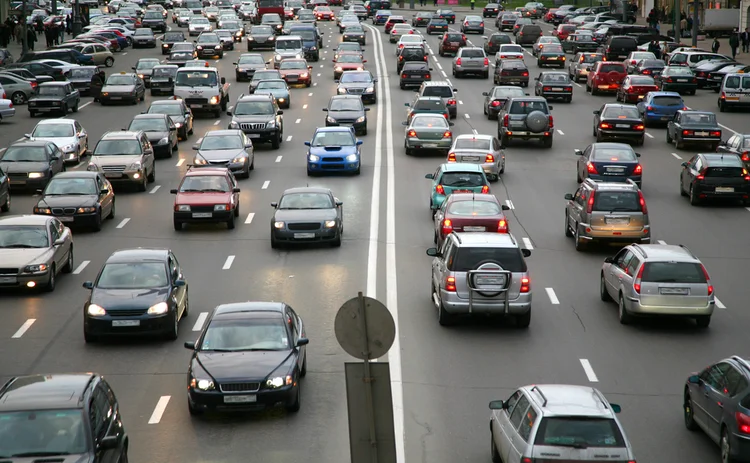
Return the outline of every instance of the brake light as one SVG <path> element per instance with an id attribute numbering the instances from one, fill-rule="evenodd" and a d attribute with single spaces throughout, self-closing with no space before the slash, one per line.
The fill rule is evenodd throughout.
<path id="1" fill-rule="evenodd" d="M 399 56 L 399 61 L 402 61 L 403 60 L 403 56 Z"/>
<path id="2" fill-rule="evenodd" d="M 725 92 L 722 91 L 720 97 L 720 99 L 725 99 L 726 97 Z"/>
<path id="3" fill-rule="evenodd" d="M 549 124 L 549 129 L 553 129 L 554 127 L 554 120 L 552 115 L 550 115 L 548 116 Z"/>
<path id="4" fill-rule="evenodd" d="M 488 185 L 484 185 L 483 187 L 482 185 L 481 193 L 486 194 L 490 193 L 490 189 Z"/>
<path id="5" fill-rule="evenodd" d="M 522 76 L 527 77 L 529 76 L 529 73 L 526 71 L 524 71 L 522 75 Z"/>
<path id="6" fill-rule="evenodd" d="M 596 174 L 598 173 L 596 168 L 594 164 L 590 162 L 588 162 L 587 165 L 587 172 L 590 174 Z"/>
<path id="7" fill-rule="evenodd" d="M 456 61 L 456 65 L 461 66 L 462 62 L 462 59 L 459 57 Z"/>
<path id="8" fill-rule="evenodd" d="M 613 127 L 609 124 L 604 122 L 602 123 L 600 123 L 599 127 L 603 129 L 609 129 Z"/>
<path id="9" fill-rule="evenodd" d="M 445 236 L 449 234 L 453 231 L 452 223 L 450 219 L 444 219 L 442 226 L 442 235 Z"/>
<path id="10" fill-rule="evenodd" d="M 398 48 L 400 49 L 404 47 L 404 44 L 399 44 Z"/>
<path id="11" fill-rule="evenodd" d="M 491 102 L 491 106 L 496 107 L 498 107 L 500 105 L 500 101 L 499 100 L 495 100 Z M 742 160 L 748 160 L 746 159 L 742 158 L 744 159 Z"/>
<path id="12" fill-rule="evenodd" d="M 688 110 L 688 107 L 687 106 L 683 106 L 682 110 Z"/>
<path id="13" fill-rule="evenodd" d="M 635 280 L 634 279 L 633 287 L 636 293 L 640 294 L 641 289 L 642 277 L 643 272 L 646 264 L 642 264 L 640 267 Z"/>
<path id="14" fill-rule="evenodd" d="M 543 91 L 551 91 L 551 87 L 543 87 Z"/>
<path id="15" fill-rule="evenodd" d="M 744 152 L 743 152 L 741 157 L 742 161 L 750 161 L 750 156 L 748 152 L 746 151 Z"/>
<path id="16" fill-rule="evenodd" d="M 454 99 L 449 99 L 447 103 L 449 105 L 456 105 L 456 100 Z"/>
<path id="17" fill-rule="evenodd" d="M 494 156 L 491 154 L 487 154 L 485 158 L 485 163 L 494 163 Z"/>
<path id="18" fill-rule="evenodd" d="M 448 158 L 448 162 L 456 162 L 456 158 L 455 153 L 449 153 Z"/>
<path id="19" fill-rule="evenodd" d="M 486 56 L 484 59 L 484 66 L 488 66 L 489 64 L 489 60 Z"/>
<path id="20" fill-rule="evenodd" d="M 593 211 L 593 207 L 595 196 L 596 191 L 592 191 L 590 194 L 587 204 L 587 213 L 591 213 Z"/>
<path id="21" fill-rule="evenodd" d="M 523 457 L 520 463 L 533 463 L 532 459 L 527 457 Z"/>
<path id="22" fill-rule="evenodd" d="M 694 131 L 690 130 L 683 130 L 682 133 L 683 135 L 688 136 L 692 136 L 694 133 Z"/>
<path id="23" fill-rule="evenodd" d="M 668 77 L 666 80 L 666 82 L 670 83 L 674 81 L 673 80 L 671 77 Z"/>
<path id="24" fill-rule="evenodd" d="M 441 194 L 439 195 L 444 195 L 445 193 L 444 187 L 440 184 L 436 186 L 436 193 Z"/>
<path id="25" fill-rule="evenodd" d="M 426 55 L 423 56 L 424 61 L 428 61 L 428 56 Z"/>
<path id="26" fill-rule="evenodd" d="M 509 76 L 510 74 L 510 72 L 506 71 L 502 71 L 501 74 L 503 76 Z"/>
<path id="27" fill-rule="evenodd" d="M 634 65 L 635 63 L 636 65 L 636 61 L 634 60 L 630 60 L 630 64 Z"/>
<path id="28" fill-rule="evenodd" d="M 654 108 L 651 106 L 647 106 L 647 110 L 650 111 L 652 111 Z"/>
<path id="29" fill-rule="evenodd" d="M 696 176 L 696 180 L 704 180 L 705 176 L 705 169 L 699 173 L 700 174 Z"/>
<path id="30" fill-rule="evenodd" d="M 635 128 L 633 129 L 638 130 L 645 130 L 645 126 L 643 124 L 639 124 L 633 127 Z"/>
<path id="31" fill-rule="evenodd" d="M 415 138 L 417 136 L 416 131 L 412 129 L 407 134 L 407 136 L 411 138 Z"/>
<path id="32" fill-rule="evenodd" d="M 403 78 L 407 78 L 408 77 L 407 74 L 403 73 L 401 77 Z"/>
<path id="33" fill-rule="evenodd" d="M 651 73 L 651 71 L 647 69 L 645 70 L 644 71 L 643 69 L 642 74 L 647 75 Z"/>
<path id="34" fill-rule="evenodd" d="M 480 25 L 480 27 L 484 27 L 484 22 L 481 22 Z"/>
<path id="35" fill-rule="evenodd" d="M 721 131 L 711 131 L 710 134 L 710 136 L 715 137 L 720 137 L 721 135 Z"/>
<path id="36" fill-rule="evenodd" d="M 468 40 L 467 39 L 466 35 L 462 34 L 462 40 L 464 41 Z"/>
<path id="37" fill-rule="evenodd" d="M 647 214 L 648 211 L 644 196 L 643 195 L 641 191 L 639 189 L 638 193 L 639 197 L 639 203 L 641 207 L 643 214 Z M 640 167 L 640 166 L 641 165 L 637 166 Z"/>
<path id="38" fill-rule="evenodd" d="M 36 88 L 38 85 L 39 84 L 35 81 L 32 81 L 31 84 L 32 88 Z"/>
<path id="39" fill-rule="evenodd" d="M 635 168 L 634 170 L 634 174 L 641 175 L 642 173 L 642 165 L 638 164 Z"/>
<path id="40" fill-rule="evenodd" d="M 455 277 L 450 276 L 446 278 L 445 285 L 445 291 L 452 292 L 456 292 L 456 284 Z"/>
<path id="41" fill-rule="evenodd" d="M 451 131 L 445 131 L 443 135 L 443 138 L 448 138 L 452 137 L 452 135 Z"/>
<path id="42" fill-rule="evenodd" d="M 631 86 L 631 87 L 628 88 L 627 92 L 630 93 L 635 93 L 637 90 L 637 88 Z"/>
<path id="43" fill-rule="evenodd" d="M 713 295 L 714 291 L 714 288 L 712 284 L 711 285 L 710 277 L 704 265 L 702 264 L 701 263 L 701 268 L 707 283 L 708 287 L 708 294 L 709 296 Z"/>
<path id="44" fill-rule="evenodd" d="M 503 126 L 505 127 L 509 127 L 509 115 L 507 114 L 505 114 L 503 118 Z"/>
<path id="45" fill-rule="evenodd" d="M 522 293 L 526 293 L 530 292 L 530 278 L 525 277 L 521 279 L 521 285 L 520 292 Z M 529 463 L 532 461 L 528 459 Z"/>

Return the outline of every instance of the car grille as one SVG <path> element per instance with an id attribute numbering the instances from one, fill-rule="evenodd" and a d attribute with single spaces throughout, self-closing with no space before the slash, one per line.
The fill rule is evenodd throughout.
<path id="1" fill-rule="evenodd" d="M 51 209 L 53 214 L 57 216 L 64 215 L 71 215 L 75 214 L 76 208 L 74 207 L 71 207 L 67 208 L 53 208 Z"/>
<path id="2" fill-rule="evenodd" d="M 57 101 L 56 102 L 50 101 L 36 101 L 36 107 L 45 107 L 43 108 L 52 107 L 59 107 L 61 106 L 61 102 Z"/>
<path id="3" fill-rule="evenodd" d="M 340 157 L 329 157 L 321 159 L 325 162 L 343 162 L 344 160 L 344 158 Z"/>
<path id="4" fill-rule="evenodd" d="M 318 221 L 314 223 L 290 223 L 287 225 L 290 230 L 294 230 L 298 231 L 303 230 L 307 231 L 308 230 L 312 231 L 313 230 L 320 230 L 321 225 Z"/>
<path id="5" fill-rule="evenodd" d="M 354 119 L 338 119 L 335 121 L 339 124 L 345 125 L 346 124 L 354 124 L 356 120 Z"/>
<path id="6" fill-rule="evenodd" d="M 260 387 L 260 383 L 256 382 L 244 382 L 240 383 L 223 383 L 219 385 L 221 392 L 257 392 Z"/>
<path id="7" fill-rule="evenodd" d="M 127 317 L 140 316 L 146 313 L 147 309 L 125 309 L 123 310 L 117 310 L 107 311 L 107 314 L 113 317 Z"/>
<path id="8" fill-rule="evenodd" d="M 241 123 L 239 127 L 243 130 L 259 130 L 264 128 L 266 124 L 264 123 Z"/>
<path id="9" fill-rule="evenodd" d="M 101 166 L 101 170 L 105 172 L 121 172 L 125 171 L 126 167 L 125 165 L 111 165 L 107 166 Z"/>
<path id="10" fill-rule="evenodd" d="M 209 161 L 207 162 L 211 165 L 221 166 L 225 166 L 229 163 L 228 159 L 227 161 Z"/>
<path id="11" fill-rule="evenodd" d="M 287 77 L 289 79 L 295 79 L 295 80 L 299 78 L 299 75 L 297 74 L 287 74 L 286 78 Z"/>
<path id="12" fill-rule="evenodd" d="M 17 268 L 0 268 L 0 275 L 15 275 L 19 273 L 19 269 Z"/>
<path id="13" fill-rule="evenodd" d="M 187 105 L 199 104 L 204 105 L 208 103 L 208 99 L 204 98 L 187 98 L 184 100 Z"/>
<path id="14" fill-rule="evenodd" d="M 347 89 L 347 91 L 348 94 L 362 94 L 364 93 L 364 89 L 362 88 L 351 88 Z"/>
<path id="15" fill-rule="evenodd" d="M 28 178 L 28 174 L 24 173 L 9 173 L 8 176 L 10 181 L 19 181 L 23 180 L 24 181 Z"/>
<path id="16" fill-rule="evenodd" d="M 191 212 L 213 212 L 214 210 L 214 206 L 212 205 L 202 205 L 200 206 L 191 206 Z"/>

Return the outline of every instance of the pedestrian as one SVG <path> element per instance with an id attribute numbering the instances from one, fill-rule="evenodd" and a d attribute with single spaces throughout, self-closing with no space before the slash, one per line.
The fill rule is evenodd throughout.
<path id="1" fill-rule="evenodd" d="M 69 13 L 66 17 L 65 22 L 65 29 L 67 34 L 70 35 L 72 31 L 72 19 L 70 14 Z"/>
<path id="2" fill-rule="evenodd" d="M 35 50 L 34 45 L 34 44 L 37 40 L 37 38 L 33 28 L 27 28 L 27 38 L 26 36 L 28 50 L 33 51 Z"/>
<path id="3" fill-rule="evenodd" d="M 711 49 L 713 53 L 718 53 L 720 46 L 720 42 L 719 42 L 717 37 L 714 37 L 714 39 L 711 46 Z"/>
<path id="4" fill-rule="evenodd" d="M 683 17 L 680 21 L 679 26 L 680 37 L 686 37 L 687 26 L 687 22 L 686 18 Z"/>
<path id="5" fill-rule="evenodd" d="M 470 0 L 471 11 L 472 10 L 476 9 L 475 8 L 475 0 Z"/>
<path id="6" fill-rule="evenodd" d="M 438 0 L 433 0 L 433 6 L 437 7 L 438 3 Z"/>
<path id="7" fill-rule="evenodd" d="M 64 42 L 65 40 L 65 28 L 64 21 L 61 19 L 59 23 L 57 25 L 58 38 L 60 43 Z"/>
<path id="8" fill-rule="evenodd" d="M 94 102 L 98 102 L 101 91 L 104 84 L 106 75 L 105 75 L 104 71 L 100 71 L 95 73 L 92 77 L 90 87 L 90 93 L 94 100 Z"/>
<path id="9" fill-rule="evenodd" d="M 747 27 L 743 33 L 742 31 L 741 38 L 740 36 L 742 47 L 742 51 L 746 53 L 750 51 L 750 27 Z"/>
<path id="10" fill-rule="evenodd" d="M 51 29 L 51 25 L 50 27 L 46 27 L 44 28 L 44 32 L 46 43 L 47 49 L 52 48 L 53 44 L 53 35 Z"/>
<path id="11" fill-rule="evenodd" d="M 41 16 L 37 16 L 35 20 L 37 34 L 41 34 L 45 32 L 44 28 L 44 24 L 43 20 Z"/>
<path id="12" fill-rule="evenodd" d="M 739 45 L 740 41 L 739 38 L 739 34 L 737 29 L 735 29 L 729 39 L 729 43 L 732 53 L 732 58 L 735 59 Z"/>

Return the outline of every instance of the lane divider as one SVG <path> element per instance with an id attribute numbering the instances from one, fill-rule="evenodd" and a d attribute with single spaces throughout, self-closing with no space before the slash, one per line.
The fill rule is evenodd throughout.
<path id="1" fill-rule="evenodd" d="M 558 129 L 557 130 L 558 134 L 562 136 L 566 135 L 565 134 L 562 130 Z"/>
<path id="2" fill-rule="evenodd" d="M 161 396 L 147 424 L 157 424 L 160 422 L 164 412 L 172 396 Z"/>
<path id="3" fill-rule="evenodd" d="M 533 250 L 534 248 L 531 241 L 528 237 L 523 237 L 522 240 L 524 244 L 524 247 L 529 250 Z"/>
<path id="4" fill-rule="evenodd" d="M 192 329 L 192 331 L 196 332 L 197 331 L 201 331 L 204 324 L 208 316 L 208 312 L 201 312 L 198 316 L 198 317 Z"/>
<path id="5" fill-rule="evenodd" d="M 588 359 L 580 359 L 580 362 L 589 381 L 592 382 L 597 382 L 599 381 Z"/>
<path id="6" fill-rule="evenodd" d="M 182 166 L 185 161 L 185 159 L 178 159 L 180 160 L 176 163 L 176 167 L 178 167 Z"/>
<path id="7" fill-rule="evenodd" d="M 228 256 L 222 268 L 224 270 L 228 270 L 230 269 L 235 258 L 235 255 L 232 255 Z"/>
<path id="8" fill-rule="evenodd" d="M 667 243 L 663 240 L 659 240 L 656 242 L 660 245 L 667 245 Z"/>
<path id="9" fill-rule="evenodd" d="M 17 339 L 22 337 L 31 326 L 35 323 L 36 319 L 28 319 L 27 321 L 22 324 L 22 325 L 12 336 L 13 339 Z"/>
<path id="10" fill-rule="evenodd" d="M 720 309 L 725 309 L 727 308 L 716 296 L 715 298 L 715 305 Z"/>
<path id="11" fill-rule="evenodd" d="M 560 303 L 559 299 L 558 298 L 555 293 L 554 289 L 550 287 L 546 287 L 545 290 L 547 294 L 551 304 L 555 305 L 559 305 Z"/>
<path id="12" fill-rule="evenodd" d="M 652 139 L 654 138 L 653 135 L 649 134 L 651 133 L 646 132 L 645 135 L 648 137 Z"/>
<path id="13" fill-rule="evenodd" d="M 72 273 L 75 274 L 79 274 L 87 267 L 90 262 L 91 261 L 86 260 L 84 261 L 82 261 L 79 265 Z"/>
<path id="14" fill-rule="evenodd" d="M 221 121 L 220 120 L 216 120 L 213 124 L 214 126 L 218 126 L 219 125 Z"/>
<path id="15" fill-rule="evenodd" d="M 262 189 L 267 189 L 270 183 L 270 182 L 271 181 L 268 180 L 264 181 L 264 182 L 261 188 Z"/>
<path id="16" fill-rule="evenodd" d="M 249 213 L 247 217 L 244 222 L 246 224 L 251 224 L 254 218 L 255 214 L 256 213 Z"/>
<path id="17" fill-rule="evenodd" d="M 289 135 L 286 140 L 288 142 L 292 140 L 293 136 L 291 135 Z"/>
<path id="18" fill-rule="evenodd" d="M 509 209 L 513 210 L 514 208 L 514 206 L 511 200 L 506 200 L 505 202 Z"/>
<path id="19" fill-rule="evenodd" d="M 300 124 L 302 120 L 303 119 L 299 118 L 297 119 L 296 119 L 295 123 L 298 124 Z"/>
<path id="20" fill-rule="evenodd" d="M 673 152 L 669 154 L 673 155 L 672 156 L 679 160 L 682 160 L 683 158 L 677 154 Z"/>
<path id="21" fill-rule="evenodd" d="M 130 218 L 125 218 L 115 227 L 118 229 L 122 229 L 130 220 Z"/>
<path id="22" fill-rule="evenodd" d="M 152 188 L 152 190 L 148 193 L 151 194 L 155 194 L 161 187 L 161 185 L 157 185 Z"/>
<path id="23" fill-rule="evenodd" d="M 284 156 L 281 155 L 277 156 L 277 157 L 275 161 L 276 163 L 280 163 L 283 157 Z"/>

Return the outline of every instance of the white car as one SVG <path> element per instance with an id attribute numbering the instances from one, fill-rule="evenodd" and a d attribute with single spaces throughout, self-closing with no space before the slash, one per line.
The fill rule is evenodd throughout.
<path id="1" fill-rule="evenodd" d="M 515 59 L 524 60 L 523 52 L 523 48 L 519 45 L 513 44 L 501 44 L 499 50 L 495 56 L 495 63 L 497 64 L 501 61 L 507 59 Z"/>
<path id="2" fill-rule="evenodd" d="M 411 34 L 415 34 L 415 30 L 408 24 L 397 24 L 393 26 L 390 32 L 389 39 L 390 43 L 395 43 L 404 35 Z"/>
<path id="3" fill-rule="evenodd" d="M 3 119 L 15 116 L 16 111 L 11 100 L 5 99 L 0 99 L 0 123 Z M 2 96 L 2 90 L 0 90 L 0 96 Z"/>
<path id="4" fill-rule="evenodd" d="M 53 67 L 61 69 L 64 75 L 68 72 L 73 68 L 81 67 L 77 64 L 72 64 L 64 61 L 53 59 L 41 59 L 36 61 L 47 65 Z"/>
<path id="5" fill-rule="evenodd" d="M 397 55 L 399 54 L 399 50 L 405 47 L 412 47 L 419 46 L 424 50 L 426 46 L 426 40 L 421 35 L 415 34 L 408 34 L 406 35 L 402 35 L 397 43 L 395 54 Z"/>
<path id="6" fill-rule="evenodd" d="M 26 139 L 48 141 L 54 143 L 63 154 L 63 162 L 78 163 L 85 154 L 88 148 L 88 134 L 78 121 L 66 118 L 57 118 L 55 119 L 46 119 L 39 122 L 31 133 L 24 135 Z"/>
<path id="7" fill-rule="evenodd" d="M 188 29 L 190 36 L 197 36 L 204 32 L 211 32 L 213 29 L 208 19 L 199 17 L 192 17 L 189 24 Z"/>

